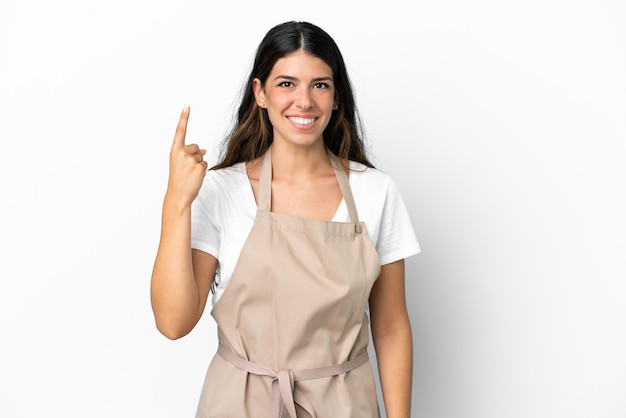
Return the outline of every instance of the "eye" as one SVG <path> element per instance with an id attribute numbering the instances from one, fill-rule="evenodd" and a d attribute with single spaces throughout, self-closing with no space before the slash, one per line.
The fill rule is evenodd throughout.
<path id="1" fill-rule="evenodd" d="M 313 87 L 319 89 L 326 89 L 330 87 L 328 83 L 322 82 L 317 82 L 319 83 L 315 83 Z"/>
<path id="2" fill-rule="evenodd" d="M 294 84 L 290 81 L 283 81 L 278 84 L 279 87 L 292 87 L 293 85 Z"/>

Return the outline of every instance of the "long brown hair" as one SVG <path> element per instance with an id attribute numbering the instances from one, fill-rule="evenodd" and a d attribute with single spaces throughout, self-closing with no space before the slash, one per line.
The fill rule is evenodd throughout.
<path id="1" fill-rule="evenodd" d="M 338 98 L 338 108 L 333 112 L 328 125 L 323 133 L 324 145 L 333 153 L 341 158 L 359 162 L 369 167 L 374 165 L 367 159 L 363 138 L 363 132 L 350 81 L 342 55 L 334 40 L 322 29 L 310 23 L 290 21 L 278 25 L 269 30 L 257 48 L 252 69 L 242 92 L 242 97 L 232 129 L 223 141 L 220 162 L 211 169 L 225 168 L 240 162 L 251 161 L 263 155 L 273 141 L 273 128 L 266 110 L 257 105 L 252 89 L 253 79 L 258 78 L 264 86 L 275 63 L 281 58 L 298 50 L 302 50 L 321 59 L 331 68 Z"/>

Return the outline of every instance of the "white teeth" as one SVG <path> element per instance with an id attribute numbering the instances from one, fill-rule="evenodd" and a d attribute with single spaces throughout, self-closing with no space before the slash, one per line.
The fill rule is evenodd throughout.
<path id="1" fill-rule="evenodd" d="M 307 118 L 291 117 L 290 119 L 295 123 L 297 124 L 304 125 L 313 123 L 315 119 L 313 118 Z"/>

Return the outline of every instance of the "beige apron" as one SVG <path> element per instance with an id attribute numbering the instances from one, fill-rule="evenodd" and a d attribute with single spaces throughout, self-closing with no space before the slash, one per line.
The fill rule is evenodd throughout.
<path id="1" fill-rule="evenodd" d="M 328 152 L 351 219 L 349 223 L 314 221 L 271 212 L 271 147 L 263 156 L 259 179 L 258 207 L 254 223 L 226 289 L 211 312 L 218 325 L 219 348 L 208 369 L 197 412 L 196 418 L 264 418 L 295 417 L 370 418 L 379 416 L 374 379 L 367 355 L 369 325 L 365 311 L 371 288 L 380 271 L 379 259 L 364 224 L 359 222 L 347 175 L 336 157 Z"/>

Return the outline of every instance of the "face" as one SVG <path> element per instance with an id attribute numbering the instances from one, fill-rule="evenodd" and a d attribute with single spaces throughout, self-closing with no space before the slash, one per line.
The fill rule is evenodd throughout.
<path id="1" fill-rule="evenodd" d="M 299 50 L 280 59 L 276 62 L 264 86 L 262 86 L 260 80 L 254 79 L 253 86 L 258 106 L 266 108 L 274 131 L 274 141 L 285 141 L 296 146 L 310 146 L 319 142 L 323 143 L 322 136 L 323 132 L 330 120 L 334 105 L 336 101 L 331 69 L 323 60 Z"/>

